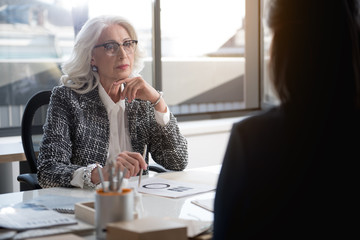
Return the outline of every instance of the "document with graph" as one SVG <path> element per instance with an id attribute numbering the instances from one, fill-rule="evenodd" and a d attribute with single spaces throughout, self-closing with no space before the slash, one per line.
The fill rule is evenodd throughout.
<path id="1" fill-rule="evenodd" d="M 134 188 L 138 189 L 138 192 L 142 193 L 155 195 L 172 198 L 178 198 L 207 192 L 215 190 L 215 187 L 213 186 L 202 184 L 196 184 L 187 182 L 183 182 L 166 179 L 158 177 L 152 177 L 148 178 L 144 178 L 141 182 L 141 184 L 138 188 L 138 182 L 129 182 L 130 187 L 134 187 Z"/>

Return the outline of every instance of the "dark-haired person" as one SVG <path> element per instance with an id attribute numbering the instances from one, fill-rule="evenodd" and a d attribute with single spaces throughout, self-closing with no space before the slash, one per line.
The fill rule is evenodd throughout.
<path id="1" fill-rule="evenodd" d="M 360 157 L 360 64 L 359 0 L 269 0 L 268 24 L 273 34 L 270 56 L 270 64 L 271 80 L 281 103 L 267 111 L 234 124 L 228 144 L 217 186 L 214 209 L 214 240 L 245 239 L 350 239 L 359 237 L 357 222 L 359 200 L 358 196 L 359 182 L 358 164 Z"/>

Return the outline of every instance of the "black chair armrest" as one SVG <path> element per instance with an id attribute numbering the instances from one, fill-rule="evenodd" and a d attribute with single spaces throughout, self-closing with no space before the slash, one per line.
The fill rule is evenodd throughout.
<path id="1" fill-rule="evenodd" d="M 36 173 L 26 173 L 24 174 L 20 174 L 17 178 L 18 181 L 24 183 L 28 184 L 32 189 L 41 189 L 41 187 L 38 182 Z"/>

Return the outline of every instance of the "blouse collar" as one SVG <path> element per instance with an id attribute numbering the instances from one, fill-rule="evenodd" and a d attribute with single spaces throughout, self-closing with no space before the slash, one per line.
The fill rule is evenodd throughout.
<path id="1" fill-rule="evenodd" d="M 101 100 L 105 106 L 106 109 L 108 113 L 109 113 L 111 109 L 112 109 L 117 105 L 121 107 L 124 107 L 125 105 L 125 100 L 121 100 L 116 103 L 112 100 L 103 87 L 101 83 L 99 83 L 99 95 Z M 123 91 L 123 85 L 121 85 L 121 91 Z"/>

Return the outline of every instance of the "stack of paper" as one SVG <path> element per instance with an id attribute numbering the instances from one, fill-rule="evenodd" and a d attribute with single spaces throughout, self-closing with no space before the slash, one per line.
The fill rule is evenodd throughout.
<path id="1" fill-rule="evenodd" d="M 78 224 L 75 219 L 59 213 L 44 206 L 34 203 L 20 203 L 13 205 L 7 206 L 0 208 L 0 227 L 9 229 L 20 230 L 32 229 L 46 227 L 64 225 Z"/>

